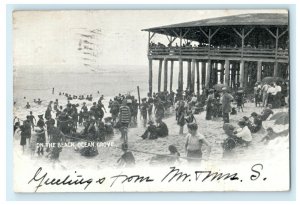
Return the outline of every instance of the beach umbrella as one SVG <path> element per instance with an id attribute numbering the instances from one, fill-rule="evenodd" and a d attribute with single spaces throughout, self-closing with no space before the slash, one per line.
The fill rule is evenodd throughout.
<path id="1" fill-rule="evenodd" d="M 261 81 L 264 83 L 269 83 L 267 84 L 274 82 L 280 82 L 278 81 L 283 82 L 284 82 L 284 79 L 280 77 L 266 77 Z"/>
<path id="2" fill-rule="evenodd" d="M 275 114 L 269 119 L 271 120 L 275 120 L 275 124 L 278 124 L 285 125 L 289 123 L 289 113 L 287 112 L 279 112 Z"/>
<path id="3" fill-rule="evenodd" d="M 222 91 L 222 87 L 223 89 L 224 87 L 228 88 L 228 86 L 223 84 L 216 84 L 212 87 L 217 91 Z"/>

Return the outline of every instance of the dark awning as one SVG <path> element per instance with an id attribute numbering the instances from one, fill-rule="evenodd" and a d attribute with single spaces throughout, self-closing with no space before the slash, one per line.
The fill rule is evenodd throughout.
<path id="1" fill-rule="evenodd" d="M 148 31 L 165 35 L 177 36 L 180 29 L 183 33 L 189 30 L 194 32 L 188 32 L 190 33 L 184 37 L 187 39 L 196 40 L 195 31 L 199 32 L 199 27 L 204 28 L 223 27 L 234 27 L 249 26 L 247 27 L 254 26 L 277 26 L 288 27 L 288 14 L 270 13 L 252 13 L 250 14 L 245 14 L 237 15 L 212 18 L 195 21 L 187 22 L 176 24 L 169 25 L 144 29 L 141 31 Z"/>

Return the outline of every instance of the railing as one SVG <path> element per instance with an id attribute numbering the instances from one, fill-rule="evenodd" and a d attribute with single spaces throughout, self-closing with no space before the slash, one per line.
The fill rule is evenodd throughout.
<path id="1" fill-rule="evenodd" d="M 149 51 L 149 56 L 179 56 L 181 55 L 182 57 L 189 56 L 197 56 L 202 57 L 200 56 L 206 57 L 204 56 L 219 57 L 237 57 L 252 58 L 271 59 L 275 59 L 276 57 L 276 53 L 275 49 L 268 49 L 248 48 L 244 48 L 243 50 L 240 48 L 218 48 L 198 47 L 182 47 L 181 49 L 178 47 L 167 47 L 165 48 L 150 48 Z M 277 59 L 280 60 L 288 60 L 288 50 L 283 50 L 279 49 L 277 52 Z"/>

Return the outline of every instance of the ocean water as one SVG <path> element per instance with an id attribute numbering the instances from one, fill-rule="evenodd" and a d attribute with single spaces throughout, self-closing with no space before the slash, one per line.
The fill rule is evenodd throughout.
<path id="1" fill-rule="evenodd" d="M 58 97 L 59 92 L 72 94 L 73 95 L 87 95 L 91 94 L 95 97 L 102 95 L 111 97 L 116 95 L 119 93 L 123 94 L 130 93 L 137 93 L 137 86 L 140 86 L 140 91 L 144 96 L 148 90 L 148 79 L 147 66 L 145 69 L 123 70 L 101 72 L 85 73 L 54 73 L 30 72 L 14 72 L 14 100 L 18 103 L 27 101 L 31 102 L 35 99 L 48 100 L 53 100 L 53 97 Z M 55 96 L 52 95 L 52 88 L 55 88 Z"/>
<path id="2" fill-rule="evenodd" d="M 146 97 L 149 88 L 148 85 L 148 78 L 149 74 L 148 65 L 136 66 L 130 66 L 110 66 L 100 69 L 96 72 L 79 72 L 87 70 L 75 67 L 74 72 L 70 72 L 70 69 L 64 67 L 58 68 L 56 67 L 52 69 L 47 66 L 46 72 L 42 72 L 37 66 L 24 66 L 22 69 L 14 68 L 14 77 L 13 81 L 14 93 L 14 101 L 18 103 L 21 102 L 31 101 L 38 98 L 42 100 L 53 100 L 52 89 L 54 86 L 56 98 L 59 92 L 75 95 L 88 95 L 92 94 L 96 97 L 102 95 L 102 94 L 107 97 L 118 95 L 119 93 L 124 94 L 128 93 L 137 94 L 137 85 L 140 89 L 141 97 Z M 152 80 L 153 92 L 157 92 L 158 84 L 158 61 L 153 61 L 153 76 Z M 174 91 L 177 89 L 178 83 L 178 66 L 175 62 L 173 72 L 173 80 L 172 87 Z M 168 83 L 167 85 L 168 91 L 170 86 L 170 65 L 168 65 Z M 183 69 L 184 88 L 186 84 L 187 69 Z M 161 89 L 163 90 L 164 73 L 162 70 L 161 81 Z M 50 70 L 59 70 L 59 72 L 52 71 Z M 188 66 L 184 64 L 185 68 Z M 100 95 L 96 92 L 99 91 Z"/>

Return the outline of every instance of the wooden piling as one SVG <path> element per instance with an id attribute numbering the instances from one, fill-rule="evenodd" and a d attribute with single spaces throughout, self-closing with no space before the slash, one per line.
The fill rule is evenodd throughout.
<path id="1" fill-rule="evenodd" d="M 166 59 L 164 59 L 164 91 L 167 91 L 168 77 L 168 60 Z"/>
<path id="2" fill-rule="evenodd" d="M 149 87 L 149 93 L 152 97 L 152 79 L 153 75 L 152 68 L 152 59 L 149 58 L 149 81 L 148 79 Z"/>
<path id="3" fill-rule="evenodd" d="M 173 70 L 174 62 L 175 61 L 171 60 L 170 74 L 170 92 L 172 92 L 173 76 Z"/>
<path id="4" fill-rule="evenodd" d="M 162 67 L 162 61 L 160 58 L 159 62 L 159 66 L 158 79 L 158 92 L 161 92 L 161 81 Z"/>

